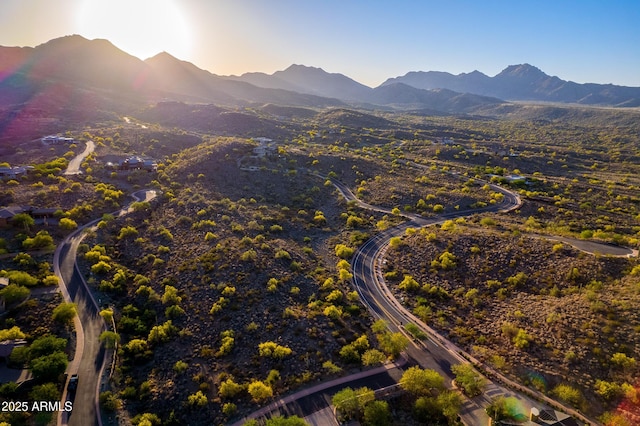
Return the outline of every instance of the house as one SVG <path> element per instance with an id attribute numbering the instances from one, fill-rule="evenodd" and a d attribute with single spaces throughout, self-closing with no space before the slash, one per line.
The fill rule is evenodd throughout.
<path id="1" fill-rule="evenodd" d="M 149 171 L 157 171 L 157 162 L 154 160 L 150 159 L 147 159 L 143 160 L 143 169 Z"/>
<path id="2" fill-rule="evenodd" d="M 118 170 L 123 170 L 127 171 L 132 170 L 136 170 L 157 171 L 157 164 L 155 160 L 146 158 L 144 159 L 138 156 L 131 156 L 119 162 Z"/>
<path id="3" fill-rule="evenodd" d="M 33 209 L 30 213 L 33 218 L 37 220 L 38 219 L 54 218 L 55 217 L 55 213 L 61 210 L 60 208 L 39 208 L 37 209 Z"/>
<path id="4" fill-rule="evenodd" d="M 55 145 L 59 145 L 70 144 L 75 142 L 74 138 L 66 137 L 64 137 L 60 135 L 49 135 L 42 138 L 41 139 L 42 144 L 46 146 Z"/>
<path id="5" fill-rule="evenodd" d="M 17 166 L 12 167 L 0 167 L 0 179 L 4 180 L 5 179 L 9 180 L 16 179 L 21 176 L 26 175 L 27 171 L 27 167 Z"/>
<path id="6" fill-rule="evenodd" d="M 11 221 L 15 215 L 22 213 L 27 213 L 31 211 L 31 207 L 15 206 L 6 207 L 0 208 L 0 227 L 6 227 L 10 225 Z"/>
<path id="7" fill-rule="evenodd" d="M 253 138 L 253 140 L 258 142 L 260 146 L 253 148 L 253 155 L 258 158 L 263 158 L 267 155 L 275 153 L 276 147 L 270 142 L 273 142 L 272 139 L 261 137 Z"/>

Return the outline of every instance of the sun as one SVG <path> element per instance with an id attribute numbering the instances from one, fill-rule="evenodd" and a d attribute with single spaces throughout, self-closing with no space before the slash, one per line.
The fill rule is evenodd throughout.
<path id="1" fill-rule="evenodd" d="M 188 59 L 191 51 L 191 32 L 183 11 L 175 0 L 83 0 L 77 9 L 76 22 L 79 34 L 90 39 L 97 38 L 105 38 L 124 51 L 141 59 L 145 59 L 165 51 L 180 59 Z"/>

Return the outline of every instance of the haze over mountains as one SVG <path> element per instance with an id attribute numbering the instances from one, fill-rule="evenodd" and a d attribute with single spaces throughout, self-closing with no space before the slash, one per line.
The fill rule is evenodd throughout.
<path id="1" fill-rule="evenodd" d="M 640 88 L 593 84 L 579 84 L 552 77 L 528 64 L 510 66 L 493 78 L 477 71 L 467 74 L 454 75 L 442 72 L 410 72 L 403 76 L 389 79 L 377 88 L 371 88 L 341 74 L 328 73 L 319 68 L 295 65 L 269 75 L 264 73 L 248 73 L 241 76 L 218 76 L 163 52 L 143 61 L 120 50 L 106 40 L 91 40 L 75 35 L 55 39 L 34 48 L 0 47 L 0 107 L 31 102 L 43 93 L 70 98 L 96 105 L 172 100 L 238 106 L 266 103 L 312 107 L 338 107 L 350 105 L 367 108 L 400 109 L 424 109 L 452 113 L 472 113 L 476 108 L 502 104 L 506 101 L 523 100 L 565 102 L 596 105 L 640 107 Z M 41 100 L 43 107 L 48 103 Z"/>

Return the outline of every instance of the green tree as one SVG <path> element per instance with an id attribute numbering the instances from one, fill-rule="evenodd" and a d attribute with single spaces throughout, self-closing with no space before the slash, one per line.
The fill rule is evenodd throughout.
<path id="1" fill-rule="evenodd" d="M 11 218 L 11 223 L 15 226 L 23 229 L 28 232 L 30 228 L 35 225 L 35 221 L 29 214 L 25 213 L 18 213 Z"/>
<path id="2" fill-rule="evenodd" d="M 522 417 L 526 418 L 526 417 L 519 407 L 520 405 L 519 401 L 514 397 L 505 397 L 501 395 L 493 399 L 490 404 L 485 410 L 488 416 L 495 421 L 506 420 L 522 420 Z"/>
<path id="3" fill-rule="evenodd" d="M 7 305 L 10 305 L 24 300 L 30 296 L 30 290 L 22 285 L 10 284 L 0 291 L 0 297 L 2 297 Z"/>
<path id="4" fill-rule="evenodd" d="M 427 397 L 423 396 L 418 398 L 415 402 L 413 412 L 414 418 L 423 424 L 431 425 L 432 424 L 447 424 L 447 420 L 444 416 L 443 411 L 436 397 Z"/>
<path id="5" fill-rule="evenodd" d="M 189 365 L 188 363 L 181 360 L 179 360 L 174 364 L 173 369 L 174 371 L 179 374 L 183 373 L 188 369 Z"/>
<path id="6" fill-rule="evenodd" d="M 102 408 L 109 412 L 115 412 L 120 408 L 122 403 L 117 396 L 117 395 L 110 391 L 106 391 L 99 394 L 99 401 Z"/>
<path id="7" fill-rule="evenodd" d="M 532 337 L 523 329 L 519 329 L 516 335 L 513 339 L 513 342 L 515 346 L 519 349 L 523 349 L 527 347 L 532 339 Z"/>
<path id="8" fill-rule="evenodd" d="M 425 370 L 417 366 L 414 366 L 405 371 L 400 381 L 400 386 L 408 392 L 417 396 L 431 395 L 436 394 L 445 389 L 444 384 L 444 379 L 440 374 L 433 370 L 427 369 Z"/>
<path id="9" fill-rule="evenodd" d="M 33 390 L 29 394 L 32 401 L 56 401 L 60 399 L 60 393 L 57 387 L 54 383 L 45 383 L 45 384 L 34 386 Z"/>
<path id="10" fill-rule="evenodd" d="M 168 341 L 171 337 L 177 330 L 177 327 L 173 326 L 172 322 L 173 321 L 169 320 L 161 325 L 154 326 L 150 331 L 147 339 L 149 343 L 153 344 L 164 343 Z"/>
<path id="11" fill-rule="evenodd" d="M 606 400 L 611 400 L 617 398 L 622 395 L 623 391 L 621 387 L 618 383 L 601 380 L 597 379 L 595 385 L 595 392 Z"/>
<path id="12" fill-rule="evenodd" d="M 104 344 L 107 349 L 115 349 L 120 340 L 120 336 L 118 333 L 111 331 L 105 331 L 100 334 L 99 340 Z"/>
<path id="13" fill-rule="evenodd" d="M 38 358 L 52 353 L 59 352 L 63 352 L 67 345 L 67 339 L 61 338 L 51 335 L 46 335 L 35 339 L 29 347 L 29 355 L 31 359 Z"/>
<path id="14" fill-rule="evenodd" d="M 363 365 L 368 366 L 384 363 L 387 359 L 386 355 L 382 352 L 376 349 L 369 349 L 362 354 L 361 359 Z"/>
<path id="15" fill-rule="evenodd" d="M 294 415 L 294 416 L 287 417 L 277 416 L 269 419 L 265 421 L 265 426 L 309 426 L 309 424 L 303 419 L 299 417 Z"/>
<path id="16" fill-rule="evenodd" d="M 111 271 L 112 267 L 110 264 L 102 260 L 100 260 L 100 261 L 91 266 L 91 272 L 95 273 L 96 274 L 105 274 Z"/>
<path id="17" fill-rule="evenodd" d="M 54 352 L 52 354 L 33 359 L 30 363 L 30 367 L 33 374 L 36 379 L 46 381 L 56 381 L 58 378 L 66 369 L 68 362 L 66 354 L 62 352 Z"/>
<path id="18" fill-rule="evenodd" d="M 10 284 L 15 284 L 21 286 L 28 287 L 32 287 L 38 285 L 38 279 L 35 277 L 24 271 L 11 270 L 6 274 Z"/>
<path id="19" fill-rule="evenodd" d="M 385 333 L 377 335 L 380 347 L 384 352 L 390 355 L 394 358 L 398 357 L 400 353 L 406 349 L 410 341 L 400 332 L 393 333 L 389 332 L 385 332 Z"/>
<path id="20" fill-rule="evenodd" d="M 401 237 L 397 236 L 396 237 L 392 237 L 389 241 L 389 245 L 392 249 L 396 249 L 402 246 L 403 242 Z"/>
<path id="21" fill-rule="evenodd" d="M 348 386 L 332 396 L 332 403 L 336 408 L 342 418 L 347 419 L 352 419 L 360 417 L 365 406 L 375 399 L 374 391 L 366 387 L 361 388 L 354 390 Z"/>
<path id="22" fill-rule="evenodd" d="M 59 284 L 59 280 L 57 276 L 53 275 L 47 275 L 46 277 L 42 279 L 42 284 L 46 286 L 54 286 Z"/>
<path id="23" fill-rule="evenodd" d="M 373 332 L 374 333 L 378 335 L 378 334 L 382 334 L 388 331 L 388 325 L 386 321 L 382 319 L 380 319 L 375 322 L 374 323 L 371 328 Z"/>
<path id="24" fill-rule="evenodd" d="M 99 314 L 104 320 L 106 322 L 109 324 L 112 322 L 114 312 L 112 308 L 107 308 L 102 310 L 101 310 Z"/>
<path id="25" fill-rule="evenodd" d="M 30 250 L 33 249 L 51 249 L 55 246 L 52 238 L 47 231 L 42 230 L 37 233 L 33 238 L 27 238 L 22 242 L 23 248 Z"/>
<path id="26" fill-rule="evenodd" d="M 462 398 L 459 393 L 452 391 L 446 390 L 437 395 L 437 401 L 443 415 L 449 420 L 449 424 L 454 424 L 457 418 L 463 403 Z"/>
<path id="27" fill-rule="evenodd" d="M 236 414 L 237 412 L 237 405 L 233 403 L 228 402 L 223 404 L 222 411 L 225 416 L 230 417 Z"/>
<path id="28" fill-rule="evenodd" d="M 392 419 L 388 403 L 385 401 L 373 401 L 365 406 L 364 411 L 364 424 L 368 426 L 390 426 L 392 423 Z"/>
<path id="29" fill-rule="evenodd" d="M 54 308 L 52 316 L 53 320 L 61 324 L 68 325 L 71 323 L 77 314 L 76 305 L 71 302 L 65 302 Z"/>
<path id="30" fill-rule="evenodd" d="M 473 397 L 481 394 L 486 384 L 486 380 L 469 364 L 458 364 L 451 367 L 452 371 L 455 375 L 456 384 L 461 387 L 466 395 L 470 397 Z"/>

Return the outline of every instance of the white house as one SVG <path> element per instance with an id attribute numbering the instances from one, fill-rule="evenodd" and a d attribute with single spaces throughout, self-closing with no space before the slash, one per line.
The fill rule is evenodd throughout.
<path id="1" fill-rule="evenodd" d="M 55 145 L 70 144 L 74 142 L 74 138 L 66 137 L 64 137 L 60 135 L 49 135 L 42 138 L 41 139 L 43 145 Z"/>

